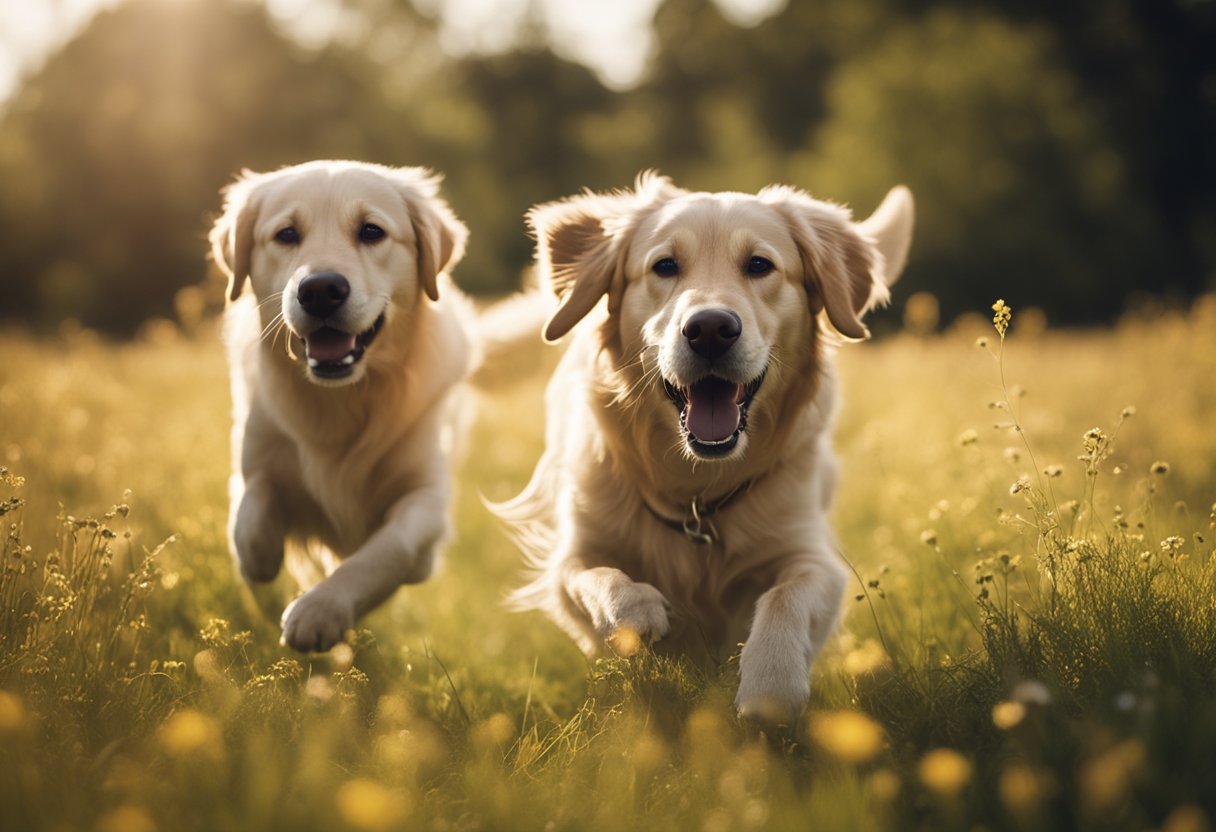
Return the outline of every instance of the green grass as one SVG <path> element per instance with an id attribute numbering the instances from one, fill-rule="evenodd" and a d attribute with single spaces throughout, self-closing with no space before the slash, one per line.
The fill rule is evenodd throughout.
<path id="1" fill-rule="evenodd" d="M 1021 331 L 1018 311 L 1004 345 L 982 318 L 932 338 L 901 334 L 841 352 L 846 402 L 838 435 L 844 467 L 835 523 L 857 576 L 840 636 L 816 663 L 811 707 L 799 725 L 766 736 L 734 720 L 734 664 L 709 670 L 648 655 L 590 663 L 541 615 L 505 613 L 499 599 L 519 579 L 520 559 L 480 502 L 510 496 L 525 482 L 541 446 L 540 394 L 554 352 L 539 353 L 487 394 L 461 470 L 454 541 L 442 573 L 367 617 L 352 649 L 309 658 L 288 652 L 235 580 L 224 542 L 229 421 L 226 371 L 213 333 L 112 346 L 80 333 L 54 342 L 0 334 L 0 503 L 5 535 L 0 587 L 0 797 L 5 829 L 151 830 L 614 829 L 1207 829 L 1216 812 L 1216 562 L 1212 558 L 1216 465 L 1216 304 L 1207 300 L 1189 314 L 1130 319 L 1104 332 Z"/>

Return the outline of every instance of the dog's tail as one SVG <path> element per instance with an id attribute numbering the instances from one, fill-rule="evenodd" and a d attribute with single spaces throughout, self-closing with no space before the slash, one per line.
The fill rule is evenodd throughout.
<path id="1" fill-rule="evenodd" d="M 880 205 L 871 216 L 857 224 L 863 235 L 873 240 L 884 259 L 883 279 L 886 286 L 890 287 L 898 280 L 906 263 L 908 251 L 911 241 L 915 217 L 914 199 L 911 192 L 906 186 L 898 185 L 890 190 Z"/>
<path id="2" fill-rule="evenodd" d="M 518 370 L 538 362 L 544 343 L 541 333 L 556 304 L 552 297 L 538 289 L 528 289 L 507 297 L 477 311 L 473 326 L 474 336 L 479 348 L 479 360 L 470 375 L 470 381 L 478 388 L 491 387 L 501 379 L 519 375 Z"/>

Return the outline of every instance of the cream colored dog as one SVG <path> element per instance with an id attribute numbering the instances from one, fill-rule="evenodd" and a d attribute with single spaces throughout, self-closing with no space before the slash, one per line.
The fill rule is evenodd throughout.
<path id="1" fill-rule="evenodd" d="M 549 341 L 575 331 L 548 389 L 546 447 L 527 489 L 495 510 L 512 524 L 537 573 L 514 598 L 520 606 L 542 608 L 591 655 L 607 645 L 627 653 L 643 642 L 720 657 L 742 641 L 737 708 L 741 714 L 779 723 L 798 717 L 809 698 L 809 667 L 838 620 L 848 574 L 830 529 L 828 513 L 837 473 L 829 439 L 838 401 L 832 358 L 838 340 L 868 337 L 860 316 L 882 300 L 904 263 L 914 221 L 911 193 L 894 188 L 873 217 L 857 225 L 844 210 L 789 187 L 768 187 L 756 194 L 687 192 L 658 175 L 643 174 L 632 191 L 584 195 L 535 207 L 528 216 L 537 238 L 538 275 L 561 299 L 544 332 Z"/>
<path id="2" fill-rule="evenodd" d="M 450 487 L 447 455 L 452 443 L 451 393 L 475 361 L 467 304 L 445 274 L 462 256 L 467 230 L 437 195 L 438 178 L 423 170 L 324 160 L 262 174 L 248 173 L 226 189 L 225 209 L 210 234 L 214 259 L 230 279 L 225 329 L 234 398 L 233 469 L 230 486 L 229 540 L 243 578 L 254 583 L 271 581 L 283 565 L 286 543 L 323 555 L 329 575 L 288 606 L 282 617 L 283 642 L 299 650 L 328 650 L 366 612 L 389 597 L 400 584 L 424 581 L 431 574 L 437 546 L 446 533 Z M 247 279 L 253 291 L 242 294 Z"/>

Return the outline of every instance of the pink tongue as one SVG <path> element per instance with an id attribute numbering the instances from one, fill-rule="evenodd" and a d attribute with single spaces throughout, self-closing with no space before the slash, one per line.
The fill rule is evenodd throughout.
<path id="1" fill-rule="evenodd" d="M 308 358 L 322 362 L 330 362 L 340 360 L 355 349 L 356 343 L 356 336 L 329 327 L 325 327 L 306 337 L 306 354 Z"/>
<path id="2" fill-rule="evenodd" d="M 694 438 L 702 442 L 720 442 L 727 439 L 739 428 L 741 413 L 737 401 L 740 391 L 739 385 L 716 378 L 711 378 L 698 382 L 689 389 L 685 421 L 685 426 Z"/>

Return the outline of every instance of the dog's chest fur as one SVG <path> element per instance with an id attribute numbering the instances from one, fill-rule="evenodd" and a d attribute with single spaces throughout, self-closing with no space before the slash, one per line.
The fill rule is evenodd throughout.
<path id="1" fill-rule="evenodd" d="M 708 518 L 716 533 L 712 542 L 701 542 L 657 519 L 631 485 L 601 477 L 588 485 L 585 503 L 602 507 L 593 515 L 581 513 L 577 520 L 586 541 L 581 551 L 587 567 L 608 566 L 620 569 L 636 580 L 654 585 L 671 604 L 671 631 L 656 647 L 685 653 L 696 649 L 724 659 L 746 637 L 756 600 L 777 581 L 778 571 L 809 550 L 808 542 L 821 536 L 827 528 L 826 508 L 831 483 L 796 476 L 802 466 L 774 469 L 741 496 Z M 802 449 L 803 453 L 830 453 L 825 443 L 815 443 L 819 447 Z M 826 457 L 816 467 L 834 465 Z"/>
<path id="2" fill-rule="evenodd" d="M 234 449 L 240 471 L 258 471 L 273 478 L 275 494 L 289 523 L 288 535 L 302 542 L 316 538 L 340 558 L 355 552 L 384 521 L 387 512 L 404 494 L 434 478 L 427 466 L 436 446 L 452 445 L 445 429 L 453 384 L 464 374 L 465 361 L 452 362 L 451 377 L 430 377 L 410 373 L 411 363 L 403 360 L 389 371 L 375 370 L 360 384 L 334 389 L 320 388 L 305 380 L 299 367 L 249 335 L 258 333 L 254 309 L 233 305 L 227 329 L 230 352 L 243 371 L 233 373 Z M 462 355 L 467 351 L 466 339 L 441 319 L 430 326 L 422 316 L 415 319 L 419 325 L 407 348 L 422 362 L 438 349 Z"/>

